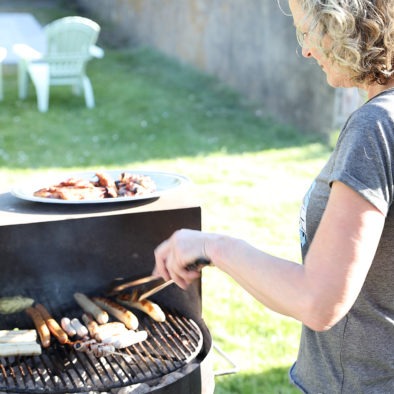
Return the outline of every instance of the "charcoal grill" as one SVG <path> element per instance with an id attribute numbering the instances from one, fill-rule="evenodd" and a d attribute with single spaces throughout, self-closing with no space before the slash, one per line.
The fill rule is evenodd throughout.
<path id="1" fill-rule="evenodd" d="M 0 391 L 22 393 L 60 393 L 102 391 L 133 385 L 144 382 L 151 382 L 178 370 L 193 361 L 201 351 L 203 339 L 201 331 L 193 321 L 170 311 L 166 311 L 167 320 L 163 323 L 153 322 L 149 317 L 139 316 L 140 328 L 148 331 L 148 340 L 119 351 L 124 356 L 116 355 L 98 358 L 92 355 L 76 351 L 73 347 L 68 345 L 62 346 L 54 340 L 49 348 L 44 350 L 42 356 L 26 357 L 0 357 Z"/>
<path id="2" fill-rule="evenodd" d="M 111 279 L 140 277 L 150 273 L 154 265 L 153 248 L 177 229 L 185 227 L 195 229 L 201 229 L 201 210 L 186 190 L 182 192 L 168 193 L 158 199 L 138 203 L 73 206 L 44 204 L 22 201 L 6 193 L 0 194 L 0 260 L 2 264 L 2 274 L 0 278 L 0 296 L 26 295 L 47 306 L 55 318 L 82 314 L 73 300 L 73 294 L 77 291 L 92 295 L 100 295 L 107 289 Z M 214 384 L 210 353 L 212 348 L 211 336 L 201 316 L 201 281 L 195 281 L 186 292 L 174 285 L 151 297 L 166 311 L 167 321 L 159 324 L 139 311 L 134 311 L 139 318 L 140 328 L 148 331 L 148 340 L 121 351 L 124 355 L 114 355 L 99 358 L 75 351 L 72 347 L 60 345 L 53 340 L 50 348 L 44 350 L 41 356 L 0 358 L 0 392 L 35 393 L 116 392 L 117 389 L 143 383 L 149 384 L 153 393 L 212 393 Z M 0 329 L 23 328 L 33 328 L 24 312 L 0 317 Z M 183 376 L 163 387 L 162 380 L 181 370 Z"/>

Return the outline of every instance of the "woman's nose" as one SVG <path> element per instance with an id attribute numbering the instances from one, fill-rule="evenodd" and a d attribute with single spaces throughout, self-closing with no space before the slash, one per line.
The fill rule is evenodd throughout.
<path id="1" fill-rule="evenodd" d="M 304 45 L 302 48 L 302 55 L 307 58 L 311 57 L 312 55 L 309 48 L 307 47 L 309 46 Z"/>

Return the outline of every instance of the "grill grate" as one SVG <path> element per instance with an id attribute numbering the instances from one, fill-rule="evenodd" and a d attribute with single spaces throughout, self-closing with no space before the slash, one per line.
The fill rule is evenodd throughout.
<path id="1" fill-rule="evenodd" d="M 111 389 L 134 385 L 138 383 L 154 381 L 181 368 L 192 361 L 200 352 L 202 348 L 203 336 L 201 330 L 194 321 L 178 314 L 173 311 L 166 311 L 167 321 L 160 323 L 156 322 L 144 314 L 135 311 L 140 323 L 139 328 L 148 332 L 148 340 L 119 351 L 122 355 L 114 355 L 98 358 L 93 355 L 76 351 L 71 346 L 58 344 L 53 338 L 50 348 L 44 349 L 40 356 L 0 357 L 0 392 L 25 393 L 76 393 L 94 391 L 107 391 Z M 0 319 L 0 326 L 10 328 L 12 314 Z"/>

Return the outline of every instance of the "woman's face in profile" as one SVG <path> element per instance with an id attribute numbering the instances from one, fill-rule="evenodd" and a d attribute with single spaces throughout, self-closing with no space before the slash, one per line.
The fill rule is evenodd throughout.
<path id="1" fill-rule="evenodd" d="M 296 28 L 302 50 L 303 56 L 307 58 L 314 58 L 323 71 L 325 72 L 328 84 L 334 88 L 341 87 L 354 87 L 355 84 L 350 77 L 350 72 L 336 64 L 326 53 L 325 49 L 329 49 L 331 45 L 331 38 L 326 34 L 321 42 L 320 42 L 318 33 L 311 29 L 311 25 L 305 13 L 300 4 L 299 0 L 289 0 L 289 6 L 293 17 L 294 25 Z"/>

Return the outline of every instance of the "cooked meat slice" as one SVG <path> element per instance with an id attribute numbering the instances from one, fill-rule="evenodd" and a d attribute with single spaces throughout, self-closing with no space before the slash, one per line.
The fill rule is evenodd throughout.
<path id="1" fill-rule="evenodd" d="M 153 180 L 148 176 L 136 174 L 121 173 L 120 179 L 117 185 L 119 190 L 118 193 L 123 196 L 130 196 L 141 195 L 151 193 L 156 190 L 156 186 Z"/>
<path id="2" fill-rule="evenodd" d="M 116 185 L 114 180 L 107 174 L 102 173 L 97 171 L 96 175 L 98 179 L 97 186 L 101 186 L 105 188 L 107 193 L 106 197 L 113 198 L 119 197 L 118 196 L 118 194 Z"/>
<path id="3" fill-rule="evenodd" d="M 105 194 L 106 192 L 105 188 L 98 187 L 88 188 L 82 188 L 64 187 L 57 190 L 59 194 L 61 199 L 66 200 L 93 200 L 105 198 Z"/>
<path id="4" fill-rule="evenodd" d="M 34 196 L 53 199 L 72 200 L 98 200 L 98 199 L 135 196 L 145 195 L 154 192 L 156 188 L 155 182 L 148 176 L 138 174 L 120 173 L 120 179 L 115 181 L 108 175 L 97 171 L 96 175 L 98 179 L 96 182 L 77 178 L 70 178 L 51 186 L 34 191 Z"/>
<path id="5" fill-rule="evenodd" d="M 67 200 L 83 200 L 92 199 L 92 200 L 105 198 L 106 189 L 102 187 L 92 187 L 58 186 L 52 186 L 54 187 L 40 189 L 34 193 L 34 196 L 39 197 L 58 199 Z"/>
<path id="6" fill-rule="evenodd" d="M 34 194 L 35 197 L 49 198 L 56 199 L 61 199 L 61 196 L 56 187 L 51 187 L 47 188 L 44 188 L 37 190 Z"/>
<path id="7" fill-rule="evenodd" d="M 64 187 L 83 188 L 92 188 L 95 186 L 88 180 L 77 178 L 68 178 L 67 180 L 63 181 L 56 185 L 53 186 L 58 187 Z"/>

